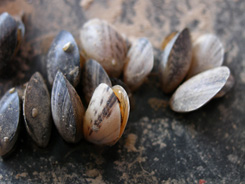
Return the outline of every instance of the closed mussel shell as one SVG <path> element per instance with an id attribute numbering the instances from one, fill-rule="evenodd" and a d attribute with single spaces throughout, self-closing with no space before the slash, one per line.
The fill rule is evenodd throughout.
<path id="1" fill-rule="evenodd" d="M 209 69 L 221 66 L 223 62 L 224 56 L 224 49 L 222 44 L 218 37 L 212 34 L 207 34 L 200 36 L 193 44 L 192 61 L 190 69 L 187 77 L 189 78 L 199 73 Z"/>
<path id="2" fill-rule="evenodd" d="M 230 74 L 230 71 L 228 67 L 224 66 L 220 67 L 208 70 L 194 76 L 179 86 L 171 98 L 170 103 L 170 105 L 171 109 L 177 112 L 188 112 L 193 111 L 198 109 L 204 105 L 212 99 L 223 87 L 225 85 Z"/>
<path id="3" fill-rule="evenodd" d="M 49 141 L 51 133 L 52 123 L 51 108 L 50 95 L 44 80 L 40 73 L 36 72 L 31 78 L 26 87 L 25 94 L 24 92 L 23 111 L 24 117 L 26 130 L 38 146 L 42 147 L 46 147 Z"/>
<path id="4" fill-rule="evenodd" d="M 89 103 L 94 91 L 99 84 L 104 83 L 111 87 L 111 82 L 106 72 L 100 64 L 97 61 L 90 59 L 88 60 L 87 60 L 82 70 L 82 77 L 83 93 L 85 96 L 85 97 L 87 104 Z"/>
<path id="5" fill-rule="evenodd" d="M 82 128 L 84 112 L 84 108 L 80 98 L 74 88 L 60 71 L 58 71 L 55 78 L 53 85 L 51 96 L 51 106 L 54 123 L 58 131 L 61 136 L 66 142 L 75 143 L 81 140 L 82 136 Z"/>
<path id="6" fill-rule="evenodd" d="M 83 25 L 80 34 L 80 38 L 81 42 L 82 50 L 84 54 L 88 59 L 90 58 L 95 60 L 100 63 L 107 72 L 110 77 L 117 77 L 121 74 L 124 65 L 127 52 L 127 43 L 119 33 L 110 25 L 105 21 L 97 19 L 92 19 Z"/>
<path id="7" fill-rule="evenodd" d="M 18 48 L 24 34 L 24 24 L 16 21 L 13 17 L 6 12 L 5 12 L 0 15 L 0 72 L 2 73 L 4 68 L 8 65 L 8 62 L 16 52 Z"/>
<path id="8" fill-rule="evenodd" d="M 144 81 L 146 77 L 151 71 L 152 70 L 154 61 L 153 50 L 151 43 L 145 38 L 141 38 L 137 40 L 136 40 L 130 48 L 127 54 L 126 63 L 124 70 L 124 82 L 129 86 L 131 90 L 134 90 L 138 88 Z"/>
<path id="9" fill-rule="evenodd" d="M 181 82 L 182 82 L 186 75 L 189 69 L 191 62 L 192 48 L 191 37 L 189 31 L 189 29 L 185 28 L 184 30 L 175 35 L 169 43 L 168 43 L 163 52 L 160 64 L 160 74 L 161 86 L 163 90 L 165 93 L 169 93 L 176 89 Z"/>
<path id="10" fill-rule="evenodd" d="M 63 74 L 64 74 L 67 79 L 73 86 L 77 86 L 79 82 L 80 78 L 80 55 L 77 44 L 76 43 L 71 33 L 68 32 L 63 30 L 56 36 L 49 50 L 47 58 L 47 70 L 48 78 L 50 85 L 52 85 L 56 74 L 59 69 Z"/>
<path id="11" fill-rule="evenodd" d="M 83 128 L 84 134 L 85 139 L 95 144 L 100 145 L 111 145 L 115 144 L 118 139 L 120 135 L 121 121 L 121 116 L 119 103 L 117 97 L 112 90 L 107 84 L 101 83 L 95 90 L 88 107 L 85 113 L 84 120 Z"/>
<path id="12" fill-rule="evenodd" d="M 8 91 L 5 94 L 1 99 L 0 102 L 0 156 L 4 156 L 10 152 L 14 146 L 17 140 L 19 134 L 20 126 L 20 111 L 21 113 L 20 100 L 18 94 L 18 92 L 13 88 Z"/>

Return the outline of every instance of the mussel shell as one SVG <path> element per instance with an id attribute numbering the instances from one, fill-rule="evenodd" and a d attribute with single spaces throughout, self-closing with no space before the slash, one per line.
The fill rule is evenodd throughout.
<path id="1" fill-rule="evenodd" d="M 130 110 L 130 106 L 129 99 L 127 93 L 124 89 L 124 88 L 119 85 L 116 85 L 112 87 L 112 89 L 115 95 L 117 96 L 120 108 L 121 116 L 121 124 L 120 133 L 118 139 L 118 141 L 121 137 L 126 127 L 128 121 Z"/>
<path id="2" fill-rule="evenodd" d="M 84 134 L 85 139 L 95 144 L 100 145 L 112 145 L 116 143 L 120 135 L 121 122 L 121 118 L 120 107 L 116 96 L 111 88 L 107 84 L 101 83 L 95 90 L 88 107 L 85 113 L 84 120 L 83 128 Z"/>
<path id="3" fill-rule="evenodd" d="M 220 98 L 227 94 L 233 87 L 235 83 L 235 80 L 233 75 L 231 73 L 229 77 L 230 78 L 228 78 L 226 83 L 223 87 L 215 96 L 215 98 Z"/>
<path id="4" fill-rule="evenodd" d="M 99 84 L 104 83 L 111 87 L 112 86 L 111 83 L 110 79 L 106 72 L 103 68 L 97 61 L 90 59 L 88 60 L 87 60 L 82 70 L 82 77 L 83 93 L 85 96 L 85 97 L 87 104 L 89 103 L 94 91 Z"/>
<path id="5" fill-rule="evenodd" d="M 67 142 L 75 143 L 81 140 L 82 136 L 82 128 L 84 112 L 84 108 L 80 98 L 74 88 L 64 76 L 60 71 L 58 71 L 55 78 L 53 85 L 51 96 L 51 103 L 52 115 L 54 122 L 55 125 L 59 133 L 63 139 Z"/>
<path id="6" fill-rule="evenodd" d="M 141 38 L 137 40 L 133 43 L 127 54 L 126 64 L 124 68 L 124 82 L 129 86 L 131 90 L 134 90 L 138 88 L 144 81 L 144 80 L 151 71 L 153 67 L 154 61 L 153 49 L 151 43 L 145 38 Z"/>
<path id="7" fill-rule="evenodd" d="M 179 86 L 171 98 L 170 103 L 170 105 L 171 109 L 177 112 L 188 112 L 193 111 L 198 109 L 204 105 L 209 101 L 220 91 L 227 81 L 228 78 L 230 74 L 230 71 L 228 67 L 224 66 L 220 67 L 208 70 L 194 76 L 188 80 L 184 82 L 181 86 Z"/>
<path id="8" fill-rule="evenodd" d="M 0 102 L 0 156 L 3 156 L 10 152 L 14 146 L 17 140 L 19 134 L 20 126 L 20 115 L 21 111 L 20 100 L 17 91 L 13 88 L 8 91 L 5 94 L 1 99 Z"/>
<path id="9" fill-rule="evenodd" d="M 127 52 L 127 43 L 119 33 L 110 25 L 105 21 L 97 19 L 92 19 L 83 25 L 80 33 L 80 37 L 82 49 L 84 54 L 88 59 L 90 58 L 95 60 L 100 63 L 107 72 L 110 77 L 117 77 L 121 74 L 124 65 Z"/>
<path id="10" fill-rule="evenodd" d="M 5 12 L 0 15 L 0 72 L 3 72 L 3 69 L 7 66 L 9 61 L 16 52 L 22 39 L 24 30 L 24 24 L 22 23 L 17 22 L 13 17 L 6 12 Z"/>
<path id="11" fill-rule="evenodd" d="M 63 74 L 64 74 L 67 79 L 73 86 L 77 86 L 79 82 L 80 78 L 80 55 L 78 47 L 71 33 L 68 32 L 63 30 L 56 36 L 49 50 L 47 58 L 47 68 L 48 80 L 50 84 L 51 85 L 52 85 L 56 74 L 59 69 Z"/>
<path id="12" fill-rule="evenodd" d="M 190 69 L 187 77 L 189 78 L 199 73 L 209 69 L 221 66 L 223 64 L 224 54 L 224 49 L 222 44 L 218 37 L 212 34 L 207 34 L 200 36 L 193 44 L 192 61 Z"/>
<path id="13" fill-rule="evenodd" d="M 191 37 L 189 31 L 189 29 L 185 28 L 184 30 L 174 36 L 170 42 L 168 43 L 163 52 L 160 64 L 160 74 L 161 86 L 163 90 L 165 93 L 169 93 L 176 89 L 181 82 L 182 82 L 188 71 L 191 63 L 192 48 Z"/>
<path id="14" fill-rule="evenodd" d="M 26 88 L 24 95 L 23 108 L 23 113 L 25 122 L 25 126 L 28 133 L 37 145 L 41 147 L 46 147 L 48 143 L 50 138 L 52 125 L 51 104 L 50 99 L 50 95 L 44 80 L 40 73 L 36 72 L 37 73 L 34 73 L 27 85 Z"/>

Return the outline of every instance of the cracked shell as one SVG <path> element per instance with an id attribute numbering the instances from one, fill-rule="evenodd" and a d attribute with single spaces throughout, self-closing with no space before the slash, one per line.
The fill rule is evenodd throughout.
<path id="1" fill-rule="evenodd" d="M 145 38 L 141 38 L 137 40 L 136 40 L 130 48 L 127 54 L 126 63 L 125 67 L 124 68 L 124 82 L 129 86 L 131 90 L 134 90 L 138 88 L 143 83 L 145 79 L 151 71 L 152 70 L 154 61 L 153 50 L 151 43 Z"/>
<path id="2" fill-rule="evenodd" d="M 102 82 L 95 90 L 90 102 L 84 117 L 84 124 L 83 128 L 84 134 L 85 139 L 95 144 L 100 145 L 107 145 L 111 146 L 115 144 L 119 139 L 123 133 L 128 120 L 129 112 L 129 102 L 126 91 L 120 86 L 115 86 L 112 88 Z"/>
<path id="3" fill-rule="evenodd" d="M 224 66 L 220 67 L 208 70 L 194 76 L 188 80 L 178 87 L 178 88 L 172 96 L 170 100 L 170 106 L 173 111 L 180 112 L 188 112 L 193 111 L 198 109 L 204 105 L 212 99 L 223 87 L 225 85 L 230 74 L 230 71 L 228 67 Z"/>
<path id="4" fill-rule="evenodd" d="M 44 80 L 40 73 L 36 72 L 31 78 L 26 87 L 24 95 L 23 106 L 23 113 L 25 122 L 25 126 L 28 133 L 36 144 L 41 147 L 46 147 L 49 141 L 51 133 L 52 123 L 51 108 L 50 95 Z"/>
<path id="5" fill-rule="evenodd" d="M 87 59 L 93 59 L 100 63 L 107 72 L 110 77 L 117 77 L 121 74 L 124 65 L 127 52 L 127 44 L 123 37 L 109 24 L 105 20 L 93 19 L 84 24 L 81 30 L 80 35 L 80 39 L 83 53 Z"/>
<path id="6" fill-rule="evenodd" d="M 82 70 L 82 79 L 83 93 L 85 96 L 85 97 L 87 104 L 89 103 L 94 91 L 99 84 L 104 83 L 111 87 L 112 85 L 109 77 L 106 72 L 103 68 L 97 61 L 90 59 L 88 60 L 87 60 Z"/>
<path id="7" fill-rule="evenodd" d="M 0 156 L 4 156 L 10 152 L 13 148 L 17 140 L 19 134 L 20 128 L 20 111 L 21 113 L 20 99 L 17 90 L 16 91 L 14 87 L 5 93 L 5 95 L 1 98 L 0 103 Z"/>
<path id="8" fill-rule="evenodd" d="M 74 88 L 60 71 L 58 71 L 55 78 L 52 90 L 51 97 L 51 107 L 54 123 L 58 131 L 61 136 L 66 142 L 75 143 L 80 141 L 82 137 L 82 128 L 84 112 L 84 107 L 80 98 Z"/>
<path id="9" fill-rule="evenodd" d="M 47 60 L 47 72 L 49 84 L 52 86 L 55 77 L 58 70 L 60 70 L 64 75 L 67 79 L 74 87 L 78 85 L 80 78 L 80 55 L 78 47 L 71 33 L 63 30 L 57 35 L 53 41 L 48 53 Z"/>
<path id="10" fill-rule="evenodd" d="M 174 91 L 183 80 L 185 77 L 190 67 L 191 62 L 192 48 L 191 37 L 189 31 L 189 29 L 185 28 L 185 29 L 175 35 L 171 40 L 166 46 L 162 54 L 160 64 L 160 76 L 161 86 L 164 92 L 166 93 L 170 93 Z"/>

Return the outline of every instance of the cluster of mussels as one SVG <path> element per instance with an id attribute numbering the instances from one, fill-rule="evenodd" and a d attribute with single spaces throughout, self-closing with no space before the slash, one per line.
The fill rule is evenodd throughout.
<path id="1" fill-rule="evenodd" d="M 222 66 L 224 58 L 224 49 L 222 44 L 218 37 L 212 34 L 204 34 L 194 40 L 191 39 L 190 30 L 186 28 L 179 32 L 173 32 L 166 37 L 162 44 L 162 53 L 159 70 L 161 84 L 162 88 L 165 93 L 170 93 L 174 92 L 170 100 L 170 106 L 173 111 L 180 112 L 190 112 L 198 109 L 214 98 L 218 98 L 224 96 L 233 86 L 235 82 L 234 78 L 230 72 L 229 68 L 225 66 Z"/>
<path id="2" fill-rule="evenodd" d="M 18 137 L 20 129 L 20 122 L 23 110 L 24 123 L 27 131 L 30 136 L 37 145 L 41 147 L 46 147 L 49 142 L 53 121 L 60 135 L 66 142 L 73 143 L 77 143 L 83 138 L 95 144 L 102 145 L 113 145 L 119 140 L 123 133 L 129 117 L 130 105 L 128 95 L 122 86 L 118 85 L 113 86 L 110 78 L 119 77 L 123 72 L 123 82 L 132 90 L 136 90 L 143 82 L 152 69 L 154 60 L 152 44 L 145 38 L 140 38 L 131 43 L 126 39 L 110 25 L 106 22 L 98 19 L 93 19 L 84 24 L 80 33 L 81 47 L 80 51 L 71 33 L 62 30 L 54 39 L 47 55 L 47 76 L 48 82 L 51 87 L 51 96 L 44 79 L 39 72 L 34 73 L 28 82 L 21 88 L 13 88 L 7 91 L 0 101 L 0 155 L 4 156 L 11 151 Z M 13 57 L 15 50 L 19 47 L 19 43 L 24 34 L 24 24 L 17 21 L 7 13 L 0 14 L 1 44 L 0 42 L 0 66 L 9 62 L 1 58 L 9 58 Z M 88 106 L 86 110 L 75 88 L 78 88 L 82 86 L 83 95 Z M 2 52 L 4 43 L 11 41 L 13 47 L 8 49 L 8 53 Z"/>

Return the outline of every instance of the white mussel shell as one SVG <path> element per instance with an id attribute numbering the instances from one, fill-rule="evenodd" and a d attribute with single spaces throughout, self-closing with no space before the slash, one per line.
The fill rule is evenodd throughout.
<path id="1" fill-rule="evenodd" d="M 182 82 L 186 75 L 189 69 L 191 62 L 192 46 L 190 34 L 188 29 L 186 27 L 184 30 L 176 34 L 169 43 L 168 43 L 163 52 L 162 57 L 160 64 L 160 74 L 161 86 L 164 92 L 166 93 L 170 93 L 177 88 L 180 83 Z"/>
<path id="2" fill-rule="evenodd" d="M 220 67 L 208 70 L 196 75 L 183 83 L 183 84 L 179 86 L 171 98 L 170 102 L 170 106 L 173 111 L 180 112 L 188 112 L 193 111 L 198 109 L 204 105 L 214 97 L 223 87 L 225 85 L 230 74 L 230 71 L 228 67 L 224 66 Z"/>
<path id="3" fill-rule="evenodd" d="M 83 128 L 84 134 L 85 139 L 95 144 L 100 145 L 114 145 L 118 141 L 122 134 L 126 125 L 128 117 L 127 115 L 129 112 L 129 105 L 127 109 L 124 103 L 120 103 L 120 99 L 126 99 L 126 103 L 130 104 L 129 103 L 128 98 L 124 98 L 126 91 L 119 87 L 110 88 L 107 84 L 101 83 L 95 90 L 88 107 L 86 112 L 85 112 Z M 123 111 L 121 114 L 121 109 Z"/>
<path id="4" fill-rule="evenodd" d="M 193 43 L 193 46 L 192 63 L 187 77 L 189 78 L 197 74 L 206 70 L 220 66 L 223 64 L 224 54 L 224 49 L 222 44 L 218 37 L 212 34 L 206 34 L 201 36 Z"/>
<path id="5" fill-rule="evenodd" d="M 231 73 L 229 77 L 230 78 L 228 78 L 226 83 L 222 89 L 216 94 L 214 98 L 220 98 L 222 97 L 232 89 L 235 83 L 235 80 L 233 75 Z"/>
<path id="6" fill-rule="evenodd" d="M 124 65 L 127 52 L 127 43 L 119 33 L 109 24 L 105 21 L 97 19 L 92 19 L 83 25 L 80 34 L 80 39 L 83 53 L 87 59 L 93 59 L 99 62 L 107 72 L 110 77 L 117 77 L 121 74 Z"/>
<path id="7" fill-rule="evenodd" d="M 144 80 L 151 71 L 153 67 L 154 62 L 153 49 L 151 43 L 145 38 L 140 38 L 133 43 L 129 50 L 127 54 L 126 64 L 124 70 L 124 83 L 128 85 L 132 91 L 138 88 L 144 81 Z"/>

